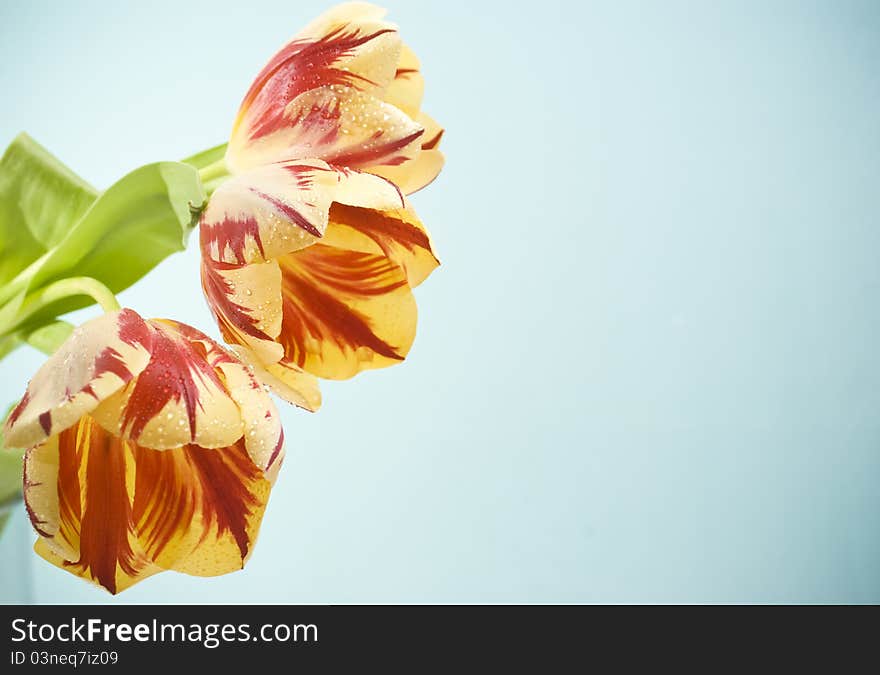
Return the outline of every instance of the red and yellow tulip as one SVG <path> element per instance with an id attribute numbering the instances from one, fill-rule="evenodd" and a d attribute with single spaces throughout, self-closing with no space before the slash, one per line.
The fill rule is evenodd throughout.
<path id="1" fill-rule="evenodd" d="M 25 447 L 24 495 L 29 517 L 39 536 L 34 550 L 50 562 L 115 593 L 157 572 L 169 569 L 207 577 L 241 569 L 251 552 L 274 480 L 283 460 L 283 435 L 278 414 L 269 396 L 244 364 L 197 329 L 168 320 L 145 320 L 128 308 L 92 320 L 80 326 L 32 378 L 24 396 L 5 422 L 5 439 L 9 447 Z"/>
<path id="2" fill-rule="evenodd" d="M 314 411 L 321 403 L 316 378 L 346 379 L 363 370 L 396 364 L 406 356 L 415 338 L 417 312 L 412 292 L 438 265 L 428 235 L 405 196 L 435 179 L 444 161 L 437 147 L 443 130 L 420 109 L 424 85 L 417 58 L 401 41 L 395 26 L 383 19 L 385 11 L 366 3 L 348 3 L 332 9 L 313 22 L 269 61 L 244 97 L 224 160 L 232 178 L 219 186 L 200 218 L 203 290 L 224 337 L 267 385 L 287 400 Z"/>
<path id="3" fill-rule="evenodd" d="M 424 85 L 418 60 L 380 9 L 364 2 L 337 6 L 314 21 L 271 59 L 245 95 L 223 159 L 208 151 L 182 163 L 161 162 L 136 169 L 101 195 L 58 164 L 54 180 L 29 181 L 29 166 L 53 167 L 40 147 L 20 138 L 0 172 L 20 172 L 9 191 L 26 189 L 34 223 L 52 220 L 54 230 L 69 232 L 62 242 L 24 255 L 3 293 L 0 356 L 25 339 L 53 354 L 28 384 L 25 394 L 6 420 L 2 445 L 25 449 L 23 494 L 31 522 L 39 536 L 34 549 L 48 561 L 115 594 L 164 569 L 209 577 L 241 569 L 250 555 L 283 455 L 283 433 L 277 412 L 263 384 L 299 406 L 315 411 L 321 404 L 317 378 L 342 379 L 403 360 L 414 342 L 417 314 L 413 291 L 438 265 L 430 240 L 406 196 L 432 182 L 444 163 L 438 145 L 444 130 L 420 110 Z M 134 262 L 162 257 L 137 254 L 138 242 L 119 235 L 118 222 L 128 206 L 169 231 L 132 226 L 131 237 L 144 232 L 162 253 L 178 244 L 199 213 L 202 288 L 231 353 L 191 326 L 163 319 L 146 320 L 131 309 L 120 309 L 114 294 L 150 265 L 117 266 L 100 259 L 119 249 Z M 44 323 L 76 306 L 70 297 L 89 295 L 108 312 L 68 333 L 70 325 Z M 115 241 L 103 254 L 93 243 Z M 44 202 L 31 197 L 38 192 L 54 196 Z"/>

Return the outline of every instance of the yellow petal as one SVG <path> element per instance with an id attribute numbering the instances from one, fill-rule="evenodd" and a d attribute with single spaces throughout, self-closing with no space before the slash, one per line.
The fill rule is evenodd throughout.
<path id="1" fill-rule="evenodd" d="M 398 166 L 372 167 L 370 171 L 389 180 L 399 187 L 402 192 L 407 195 L 413 194 L 430 184 L 440 173 L 445 163 L 444 155 L 438 150 L 422 150 L 417 157 Z"/>
<path id="2" fill-rule="evenodd" d="M 24 459 L 23 482 L 23 493 L 28 515 L 32 525 L 37 532 L 51 542 L 52 548 L 68 559 L 77 559 L 79 554 L 78 534 L 74 541 L 65 536 L 55 539 L 60 529 L 61 521 L 59 510 L 59 465 L 58 436 L 56 435 L 27 450 Z M 76 466 L 73 471 L 74 478 L 79 470 Z M 68 460 L 74 456 L 69 454 Z M 68 465 L 68 479 L 70 469 Z"/>
<path id="3" fill-rule="evenodd" d="M 227 343 L 245 345 L 255 353 L 260 360 L 271 363 L 283 358 L 283 350 L 275 340 L 281 329 L 281 273 L 276 261 L 240 266 L 216 262 L 202 255 L 201 266 L 202 287 L 209 306 Z"/>
<path id="4" fill-rule="evenodd" d="M 154 335 L 150 362 L 140 375 L 121 390 L 101 403 L 92 413 L 96 420 L 110 432 L 145 447 L 157 449 L 168 449 L 191 443 L 207 448 L 222 448 L 233 444 L 242 436 L 243 426 L 238 407 L 229 394 L 216 368 L 218 363 L 232 359 L 231 355 L 205 335 L 190 327 L 168 320 L 150 320 Z"/>
<path id="5" fill-rule="evenodd" d="M 369 5 L 336 7 L 314 21 L 272 57 L 253 82 L 240 107 L 226 156 L 227 165 L 236 173 L 266 162 L 265 158 L 257 160 L 254 156 L 263 152 L 262 142 L 268 137 L 282 133 L 292 125 L 288 108 L 297 96 L 315 88 L 328 86 L 380 93 L 394 77 L 400 54 L 400 41 L 395 25 L 382 20 L 385 11 Z M 322 155 L 313 153 L 299 154 L 284 154 L 284 145 L 274 145 L 280 152 L 267 161 L 275 161 Z"/>
<path id="6" fill-rule="evenodd" d="M 386 102 L 400 109 L 413 119 L 417 119 L 419 112 L 424 92 L 424 79 L 420 71 L 420 63 L 414 52 L 405 43 L 402 47 L 394 78 L 386 88 L 383 98 Z"/>
<path id="7" fill-rule="evenodd" d="M 120 389 L 147 366 L 152 346 L 152 333 L 142 318 L 131 309 L 123 309 L 91 320 L 75 329 L 54 355 L 50 357 L 32 378 L 22 399 L 7 420 L 4 432 L 7 447 L 30 447 L 68 427 Z"/>
<path id="8" fill-rule="evenodd" d="M 406 201 L 403 195 L 396 185 L 389 181 L 373 174 L 352 169 L 338 170 L 339 181 L 332 192 L 332 202 L 341 204 L 381 210 L 392 210 L 406 208 Z"/>
<path id="9" fill-rule="evenodd" d="M 284 438 L 279 414 L 269 395 L 247 366 L 237 361 L 222 362 L 219 366 L 232 398 L 239 406 L 244 426 L 244 441 L 246 449 L 253 463 L 274 482 L 283 460 L 283 446 Z"/>
<path id="10" fill-rule="evenodd" d="M 164 451 L 135 448 L 136 476 L 132 515 L 143 548 L 155 564 L 163 568 L 201 576 L 214 576 L 241 569 L 250 556 L 271 489 L 270 481 L 250 458 L 242 440 L 225 449 L 207 449 L 192 445 Z"/>
<path id="11" fill-rule="evenodd" d="M 316 244 L 278 259 L 282 273 L 283 312 L 282 329 L 279 340 L 285 349 L 285 360 L 319 377 L 331 379 L 346 379 L 365 369 L 384 367 L 400 361 L 406 356 L 415 336 L 417 313 L 416 306 L 403 269 L 383 256 Z"/>
<path id="12" fill-rule="evenodd" d="M 359 252 L 384 255 L 403 269 L 411 288 L 418 286 L 440 264 L 433 251 L 430 238 L 414 211 L 410 208 L 382 211 L 339 204 L 333 204 L 330 215 L 331 224 L 321 242 L 326 245 Z"/>
<path id="13" fill-rule="evenodd" d="M 314 375 L 305 372 L 295 364 L 283 359 L 275 363 L 268 364 L 260 361 L 251 353 L 246 348 L 233 346 L 232 348 L 241 359 L 252 367 L 257 378 L 277 395 L 290 403 L 314 413 L 320 408 L 322 400 L 321 394 L 317 379 Z"/>
<path id="14" fill-rule="evenodd" d="M 320 160 L 308 160 L 282 163 L 258 168 L 227 181 L 215 191 L 200 218 L 200 244 L 203 254 L 214 260 L 231 264 L 265 262 L 285 253 L 313 244 L 326 228 L 328 210 L 333 197 L 333 191 L 339 183 L 339 173 Z"/>
<path id="15" fill-rule="evenodd" d="M 367 168 L 370 172 L 387 179 L 399 187 L 404 194 L 411 194 L 430 184 L 439 174 L 444 165 L 445 161 L 443 154 L 438 148 L 444 131 L 437 122 L 423 112 L 417 118 L 418 122 L 425 130 L 421 140 L 421 150 L 416 157 L 395 166 L 375 166 Z"/>
<path id="16" fill-rule="evenodd" d="M 36 552 L 55 565 L 115 593 L 161 570 L 147 556 L 134 531 L 132 509 L 135 467 L 132 447 L 107 432 L 90 417 L 85 415 L 77 425 L 66 429 L 46 443 L 29 451 L 25 497 L 31 519 L 41 536 L 35 547 Z M 56 497 L 49 496 L 55 475 Z"/>
<path id="17" fill-rule="evenodd" d="M 271 488 L 271 479 L 253 462 L 242 438 L 227 449 L 207 449 L 192 445 L 166 450 L 151 450 L 112 435 L 88 415 L 75 425 L 28 452 L 25 497 L 31 519 L 40 536 L 34 550 L 53 564 L 116 593 L 149 576 L 167 568 L 208 577 L 241 569 L 251 553 Z M 276 472 L 280 461 L 277 455 L 268 472 Z"/>
<path id="18" fill-rule="evenodd" d="M 288 104 L 283 113 L 283 124 L 279 124 L 275 130 L 249 142 L 246 153 L 236 157 L 233 165 L 226 159 L 232 171 L 239 173 L 271 163 L 306 157 L 318 158 L 333 164 L 353 168 L 398 164 L 416 157 L 421 146 L 423 128 L 402 111 L 373 94 L 340 85 L 328 85 L 311 89 L 299 95 Z"/>

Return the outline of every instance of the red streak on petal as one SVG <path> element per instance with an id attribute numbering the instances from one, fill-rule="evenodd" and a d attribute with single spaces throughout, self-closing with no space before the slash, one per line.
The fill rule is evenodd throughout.
<path id="1" fill-rule="evenodd" d="M 291 222 L 312 235 L 318 237 L 322 236 L 322 233 L 304 216 L 292 206 L 281 200 L 275 197 L 262 192 L 254 188 L 250 188 L 252 192 L 271 205 L 281 214 Z"/>
<path id="2" fill-rule="evenodd" d="M 337 62 L 351 56 L 357 48 L 386 33 L 395 32 L 391 29 L 383 29 L 371 34 L 361 35 L 356 27 L 341 26 L 319 39 L 294 40 L 279 51 L 261 71 L 251 86 L 241 105 L 242 112 L 252 107 L 259 111 L 249 130 L 249 139 L 254 140 L 291 124 L 283 117 L 286 106 L 298 95 L 316 87 L 334 84 L 357 87 L 363 84 L 374 84 L 365 78 L 336 66 Z"/>
<path id="3" fill-rule="evenodd" d="M 368 317 L 348 306 L 339 296 L 371 296 L 387 294 L 407 284 L 392 274 L 397 267 L 384 257 L 334 248 L 320 244 L 315 244 L 302 250 L 278 259 L 282 272 L 282 329 L 278 341 L 284 346 L 286 359 L 302 367 L 306 362 L 308 338 L 334 343 L 341 348 L 355 349 L 364 346 L 385 357 L 400 360 L 404 359 L 394 348 L 376 335 Z"/>
<path id="4" fill-rule="evenodd" d="M 122 309 L 118 317 L 118 338 L 129 346 L 142 345 L 148 352 L 152 344 L 152 335 L 149 327 L 143 319 L 135 312 L 129 309 Z M 134 375 L 123 359 L 120 353 L 113 346 L 106 346 L 98 355 L 95 360 L 93 380 L 108 372 L 112 373 L 125 382 L 130 381 Z M 90 395 L 95 396 L 91 383 L 82 390 Z"/>
<path id="5" fill-rule="evenodd" d="M 70 460 L 85 457 L 86 465 L 85 481 L 86 485 L 84 509 L 80 520 L 80 555 L 78 561 L 67 563 L 89 573 L 112 593 L 117 593 L 116 574 L 118 565 L 125 574 L 133 577 L 144 567 L 144 561 L 133 553 L 129 539 L 132 525 L 131 504 L 126 487 L 125 449 L 122 441 L 86 416 L 77 426 L 59 433 L 59 451 L 61 458 L 67 456 L 66 469 L 71 470 Z M 78 475 L 73 497 L 79 496 Z M 59 476 L 59 498 L 62 482 Z"/>
<path id="6" fill-rule="evenodd" d="M 81 488 L 79 476 L 79 467 L 82 461 L 84 449 L 77 442 L 78 425 L 73 426 L 61 432 L 58 443 L 59 460 L 58 479 L 59 521 L 59 536 L 72 547 L 78 548 L 81 525 Z"/>
<path id="7" fill-rule="evenodd" d="M 50 434 L 51 426 L 51 411 L 47 411 L 39 415 L 38 419 L 41 427 L 46 435 Z"/>
<path id="8" fill-rule="evenodd" d="M 421 147 L 424 150 L 432 149 L 436 148 L 439 144 L 445 130 L 441 130 L 431 138 L 424 141 Z"/>
<path id="9" fill-rule="evenodd" d="M 132 383 L 133 388 L 122 416 L 122 427 L 131 438 L 137 438 L 143 431 L 147 423 L 158 415 L 169 401 L 182 402 L 186 410 L 191 437 L 195 439 L 196 427 L 196 411 L 200 404 L 200 387 L 209 381 L 224 391 L 223 385 L 207 359 L 207 352 L 202 342 L 173 338 L 163 329 L 154 329 L 153 344 L 150 362 L 144 370 Z M 209 338 L 198 333 L 203 340 L 210 342 Z"/>
<path id="10" fill-rule="evenodd" d="M 304 164 L 282 164 L 282 168 L 294 176 L 296 180 L 298 189 L 309 190 L 314 183 L 314 174 L 318 171 L 326 171 L 330 170 L 320 166 L 312 166 Z"/>
<path id="11" fill-rule="evenodd" d="M 331 146 L 339 139 L 340 129 L 341 107 L 340 100 L 335 96 L 328 99 L 320 105 L 315 105 L 305 110 L 299 110 L 296 115 L 285 119 L 285 126 L 298 129 L 297 143 L 301 146 L 310 146 L 317 149 L 327 146 Z"/>
<path id="12" fill-rule="evenodd" d="M 284 441 L 284 434 L 282 429 L 279 435 L 278 442 L 271 455 L 267 464 L 267 469 L 271 467 L 278 457 L 283 447 Z M 266 417 L 267 419 L 272 415 L 267 410 Z"/>
<path id="13" fill-rule="evenodd" d="M 16 423 L 23 411 L 27 406 L 31 396 L 27 390 L 17 405 L 10 414 L 5 425 L 7 429 Z"/>
<path id="14" fill-rule="evenodd" d="M 258 221 L 252 216 L 247 216 L 243 219 L 231 218 L 225 218 L 218 222 L 208 223 L 203 214 L 200 226 L 200 244 L 206 255 L 211 245 L 216 245 L 218 249 L 218 257 L 224 257 L 227 246 L 241 265 L 246 261 L 245 254 L 248 237 L 254 240 L 262 256 L 266 257 L 260 235 Z"/>
<path id="15" fill-rule="evenodd" d="M 420 129 L 406 136 L 391 140 L 385 143 L 377 144 L 367 148 L 355 149 L 348 151 L 344 150 L 332 157 L 326 158 L 328 162 L 345 165 L 351 167 L 377 165 L 388 165 L 392 166 L 401 164 L 409 159 L 404 155 L 396 154 L 417 139 L 424 133 L 424 129 Z M 382 132 L 377 132 L 372 139 L 376 140 L 381 137 Z"/>
<path id="16" fill-rule="evenodd" d="M 238 334 L 242 333 L 258 340 L 265 340 L 272 341 L 271 337 L 257 327 L 258 319 L 253 315 L 252 310 L 231 300 L 234 292 L 231 280 L 220 274 L 220 270 L 236 268 L 235 266 L 215 262 L 203 256 L 201 263 L 201 278 L 203 291 L 211 311 L 217 322 L 225 341 L 229 343 L 240 344 L 241 340 Z"/>
<path id="17" fill-rule="evenodd" d="M 30 521 L 36 532 L 42 536 L 48 538 L 52 536 L 41 527 L 46 524 L 46 521 L 38 517 L 29 500 L 29 489 L 43 485 L 40 483 L 32 482 L 29 478 L 27 466 L 29 466 L 25 460 L 23 474 L 23 492 L 26 510 Z M 34 452 L 32 450 L 27 452 Z"/>
<path id="18" fill-rule="evenodd" d="M 244 446 L 244 440 L 240 440 L 235 445 L 220 449 L 205 449 L 195 445 L 188 445 L 174 450 L 158 451 L 139 447 L 135 449 L 137 471 L 133 513 L 139 531 L 151 556 L 158 556 L 177 537 L 184 536 L 199 515 L 203 529 L 199 544 L 212 536 L 233 535 L 243 561 L 249 550 L 248 520 L 260 504 L 250 489 L 259 481 L 264 480 L 261 472 L 250 459 Z"/>
<path id="19" fill-rule="evenodd" d="M 120 339 L 127 344 L 132 346 L 136 344 L 140 344 L 148 348 L 151 343 L 152 335 L 149 327 L 142 317 L 132 310 L 124 307 L 120 312 L 118 316 L 118 334 Z"/>
<path id="20" fill-rule="evenodd" d="M 417 248 L 421 248 L 431 252 L 430 241 L 426 232 L 401 219 L 379 211 L 334 203 L 331 208 L 330 217 L 332 222 L 343 224 L 364 234 L 374 241 L 387 255 L 391 255 L 391 244 L 398 244 L 412 252 Z"/>

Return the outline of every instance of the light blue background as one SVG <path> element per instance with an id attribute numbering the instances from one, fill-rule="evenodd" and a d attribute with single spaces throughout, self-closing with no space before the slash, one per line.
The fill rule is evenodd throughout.
<path id="1" fill-rule="evenodd" d="M 285 408 L 289 456 L 269 506 L 258 547 L 246 571 L 211 581 L 164 573 L 113 599 L 25 552 L 32 539 L 22 513 L 2 541 L 0 596 L 38 602 L 161 602 L 880 601 L 880 264 L 880 38 L 880 4 L 873 2 L 396 2 L 390 13 L 421 57 L 428 84 L 425 108 L 446 125 L 447 167 L 435 184 L 414 199 L 445 264 L 418 291 L 420 332 L 407 364 L 325 387 L 325 409 L 316 416 Z M 224 140 L 248 83 L 276 48 L 327 5 L 323 2 L 151 2 L 4 2 L 0 11 L 0 144 L 25 129 L 97 186 L 105 186 L 142 162 L 177 158 Z M 176 317 L 217 334 L 198 289 L 196 250 L 171 258 L 121 299 L 145 315 Z M 25 350 L 0 365 L 0 400 L 15 399 L 43 357 Z"/>

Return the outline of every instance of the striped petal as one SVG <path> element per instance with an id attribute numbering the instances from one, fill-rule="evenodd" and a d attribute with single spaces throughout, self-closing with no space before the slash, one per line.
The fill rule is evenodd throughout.
<path id="1" fill-rule="evenodd" d="M 432 249 L 430 237 L 413 210 L 409 207 L 384 211 L 340 204 L 333 204 L 330 214 L 331 223 L 321 241 L 325 245 L 365 253 L 383 255 L 403 269 L 410 287 L 415 288 L 440 265 Z"/>
<path id="2" fill-rule="evenodd" d="M 31 380 L 23 398 L 9 416 L 4 431 L 6 444 L 10 447 L 31 447 L 75 423 L 83 415 L 90 412 L 143 371 L 150 359 L 154 333 L 137 313 L 127 308 L 92 320 L 75 329 L 67 340 L 43 365 Z"/>
<path id="3" fill-rule="evenodd" d="M 85 415 L 76 426 L 69 427 L 39 446 L 28 451 L 26 459 L 24 494 L 32 524 L 41 536 L 35 547 L 37 553 L 58 566 L 116 593 L 161 570 L 149 560 L 134 530 L 132 503 L 135 479 L 134 449 L 107 432 L 90 417 Z"/>
<path id="4" fill-rule="evenodd" d="M 264 263 L 287 253 L 304 248 L 320 240 L 327 227 L 330 207 L 333 202 L 384 210 L 405 208 L 405 198 L 392 182 L 369 173 L 333 167 L 317 159 L 269 165 L 243 174 L 224 183 L 214 193 L 200 218 L 200 244 L 203 257 L 223 264 L 203 273 L 203 286 L 207 282 L 213 295 L 226 294 L 238 287 L 234 268 L 253 263 Z M 254 305 L 253 300 L 239 298 L 235 301 L 246 310 Z M 260 273 L 269 278 L 273 273 L 269 268 Z M 244 283 L 241 287 L 253 289 L 252 284 Z"/>
<path id="5" fill-rule="evenodd" d="M 442 127 L 425 113 L 421 113 L 417 118 L 420 125 L 424 126 L 425 132 L 420 139 L 421 145 L 421 150 L 416 157 L 395 166 L 378 166 L 368 167 L 369 171 L 385 178 L 397 185 L 404 194 L 411 194 L 421 189 L 432 182 L 439 174 L 445 163 L 445 159 L 439 148 L 440 141 L 444 131 Z"/>
<path id="6" fill-rule="evenodd" d="M 40 555 L 56 565 L 116 593 L 166 568 L 207 577 L 240 569 L 250 554 L 271 489 L 271 481 L 250 457 L 243 438 L 226 449 L 207 449 L 192 445 L 163 451 L 148 449 L 110 434 L 90 416 L 26 453 L 25 498 L 32 523 L 41 537 L 34 548 Z"/>
<path id="7" fill-rule="evenodd" d="M 326 85 L 306 91 L 290 102 L 283 112 L 283 124 L 270 134 L 251 141 L 246 152 L 233 160 L 227 159 L 227 164 L 233 172 L 240 173 L 252 168 L 270 163 L 304 157 L 315 157 L 334 164 L 355 168 L 385 165 L 393 166 L 418 157 L 425 129 L 396 107 L 383 101 L 380 96 L 342 85 Z"/>
<path id="8" fill-rule="evenodd" d="M 402 46 L 394 77 L 387 87 L 383 96 L 384 100 L 400 109 L 409 116 L 415 120 L 418 116 L 424 92 L 424 79 L 420 71 L 420 63 L 414 52 L 406 44 Z"/>
<path id="9" fill-rule="evenodd" d="M 320 244 L 316 244 L 278 259 L 282 274 L 283 318 L 279 341 L 285 349 L 285 360 L 319 377 L 331 379 L 346 379 L 365 369 L 384 367 L 403 360 L 414 340 L 416 324 L 416 306 L 403 269 L 384 256 Z"/>
<path id="10" fill-rule="evenodd" d="M 392 215 L 385 224 L 365 216 L 351 219 L 363 221 L 364 242 L 346 242 L 341 246 L 369 253 L 382 253 L 383 248 L 407 270 L 413 267 L 406 256 L 398 256 L 393 241 L 397 236 L 406 246 L 430 247 L 427 238 L 414 216 L 408 216 L 406 202 L 397 187 L 383 178 L 359 171 L 337 169 L 322 163 L 318 165 L 283 164 L 250 172 L 218 188 L 202 217 L 201 234 L 202 256 L 201 272 L 203 293 L 227 343 L 246 347 L 255 362 L 267 366 L 279 362 L 285 354 L 276 339 L 281 331 L 282 304 L 280 268 L 275 260 L 262 261 L 286 253 L 296 239 L 295 248 L 319 239 L 304 232 L 299 222 L 307 213 L 316 230 L 325 231 L 331 208 L 353 205 L 386 211 Z M 283 398 L 312 411 L 321 400 L 314 395 L 317 385 L 283 365 L 276 375 L 289 386 L 286 390 L 278 387 Z M 285 180 L 296 171 L 303 186 L 299 193 L 293 186 L 284 194 Z M 293 395 L 292 387 L 303 387 L 300 395 Z M 304 181 L 307 165 L 309 175 L 318 176 Z M 241 222 L 253 223 L 252 227 L 241 228 Z M 333 237 L 338 238 L 345 234 L 341 229 Z M 264 198 L 252 199 L 259 192 Z M 284 203 L 280 211 L 275 203 Z"/>
<path id="11" fill-rule="evenodd" d="M 162 450 L 192 444 L 207 448 L 221 448 L 234 444 L 243 434 L 243 425 L 238 406 L 229 393 L 218 369 L 219 364 L 234 361 L 234 357 L 199 331 L 179 323 L 163 320 L 152 320 L 148 323 L 153 330 L 153 342 L 150 360 L 145 369 L 125 387 L 99 405 L 92 413 L 96 420 L 112 433 L 145 447 Z"/>
<path id="12" fill-rule="evenodd" d="M 201 262 L 202 287 L 210 309 L 226 342 L 235 345 L 243 345 L 253 352 L 258 360 L 269 363 L 273 363 L 283 358 L 283 350 L 275 340 L 281 329 L 281 272 L 276 261 L 239 266 L 216 262 L 203 255 Z"/>
<path id="13" fill-rule="evenodd" d="M 283 461 L 284 436 L 279 415 L 269 395 L 248 367 L 238 361 L 229 361 L 218 365 L 231 396 L 239 407 L 243 422 L 244 442 L 247 453 L 253 463 L 274 482 Z"/>
<path id="14" fill-rule="evenodd" d="M 237 347 L 233 345 L 232 349 L 244 362 L 249 364 L 258 380 L 268 387 L 277 395 L 290 403 L 312 412 L 316 412 L 320 408 L 322 399 L 318 382 L 314 375 L 307 373 L 300 367 L 284 358 L 274 363 L 262 362 L 244 347 Z"/>
<path id="15" fill-rule="evenodd" d="M 200 244 L 204 254 L 217 261 L 232 264 L 263 262 L 314 243 L 326 230 L 327 214 L 332 198 L 332 191 L 339 182 L 339 173 L 320 161 L 277 163 L 259 168 L 227 181 L 214 192 L 200 218 Z"/>
<path id="16" fill-rule="evenodd" d="M 271 489 L 271 482 L 252 461 L 242 438 L 230 447 L 212 450 L 193 445 L 162 451 L 139 448 L 135 454 L 137 471 L 132 511 L 134 526 L 149 557 L 160 567 L 199 576 L 216 576 L 241 569 L 250 556 Z"/>
<path id="17" fill-rule="evenodd" d="M 234 127 L 226 158 L 227 164 L 235 173 L 263 163 L 307 156 L 323 156 L 313 153 L 287 155 L 285 149 L 292 144 L 288 133 L 293 124 L 289 108 L 297 97 L 316 88 L 331 86 L 368 92 L 381 92 L 394 79 L 401 50 L 400 40 L 395 25 L 383 20 L 384 10 L 366 3 L 350 3 L 332 9 L 314 21 L 276 54 L 258 75 L 242 102 Z M 282 143 L 273 135 L 287 138 Z M 266 151 L 270 146 L 276 154 Z"/>

